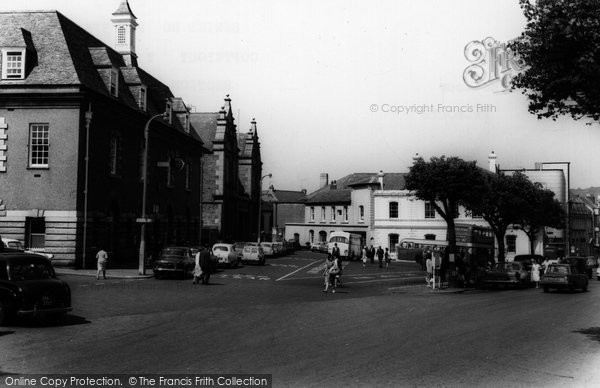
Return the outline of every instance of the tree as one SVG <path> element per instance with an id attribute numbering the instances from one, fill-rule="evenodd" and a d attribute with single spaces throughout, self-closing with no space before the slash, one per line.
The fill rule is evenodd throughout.
<path id="1" fill-rule="evenodd" d="M 534 243 L 538 234 L 542 231 L 544 227 L 564 228 L 566 214 L 564 208 L 554 197 L 554 192 L 543 188 L 541 184 L 536 182 L 530 182 L 530 184 L 521 186 L 522 195 L 525 200 L 525 205 L 522 215 L 521 220 L 513 226 L 525 232 L 529 239 L 530 247 L 530 253 L 534 254 Z"/>
<path id="2" fill-rule="evenodd" d="M 406 189 L 414 191 L 416 197 L 422 200 L 430 202 L 437 212 L 446 221 L 449 249 L 449 253 L 456 253 L 456 235 L 454 219 L 458 216 L 457 211 L 459 204 L 471 203 L 478 194 L 479 189 L 483 188 L 482 174 L 475 161 L 465 161 L 457 157 L 432 157 L 428 163 L 420 157 L 414 164 L 405 178 Z"/>
<path id="3" fill-rule="evenodd" d="M 525 31 L 509 46 L 529 66 L 512 79 L 512 89 L 520 89 L 529 97 L 529 111 L 540 118 L 550 118 L 554 120 L 561 115 L 570 115 L 576 120 L 587 117 L 600 122 L 600 0 L 538 0 L 532 3 L 528 0 L 520 0 L 520 5 L 527 20 Z"/>
<path id="4" fill-rule="evenodd" d="M 479 196 L 475 197 L 467 203 L 467 207 L 475 214 L 481 215 L 489 224 L 496 238 L 498 245 L 498 261 L 505 261 L 505 237 L 506 231 L 510 225 L 520 221 L 523 212 L 526 206 L 526 202 L 522 195 L 521 187 L 531 183 L 527 177 L 522 173 L 518 172 L 513 175 L 507 175 L 502 172 L 496 174 L 485 172 L 481 172 L 485 183 L 484 187 L 481 191 Z"/>

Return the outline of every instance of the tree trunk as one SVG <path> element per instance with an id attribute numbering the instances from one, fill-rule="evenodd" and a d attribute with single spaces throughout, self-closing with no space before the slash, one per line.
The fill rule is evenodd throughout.
<path id="1" fill-rule="evenodd" d="M 504 262 L 505 260 L 505 244 L 504 239 L 506 231 L 506 228 L 498 228 L 495 233 L 498 244 L 498 262 Z"/>

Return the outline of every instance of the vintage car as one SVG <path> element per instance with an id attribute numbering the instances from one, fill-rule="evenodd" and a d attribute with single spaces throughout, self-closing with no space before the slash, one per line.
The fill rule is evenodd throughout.
<path id="1" fill-rule="evenodd" d="M 239 253 L 235 251 L 234 244 L 218 243 L 213 245 L 212 250 L 213 255 L 218 259 L 218 265 L 223 266 L 233 267 L 237 267 L 241 261 L 241 257 Z"/>
<path id="2" fill-rule="evenodd" d="M 267 257 L 271 257 L 275 256 L 275 254 L 274 243 L 270 242 L 261 242 L 260 245 L 262 248 L 265 256 Z"/>
<path id="3" fill-rule="evenodd" d="M 51 260 L 54 256 L 54 255 L 49 253 L 45 253 L 41 251 L 26 249 L 20 241 L 16 239 L 6 238 L 2 237 L 1 240 L 5 247 L 10 248 L 8 249 L 13 249 L 27 253 L 36 254 L 43 256 Z"/>
<path id="4" fill-rule="evenodd" d="M 153 264 L 153 270 L 155 278 L 158 279 L 166 275 L 178 275 L 183 278 L 187 278 L 192 272 L 195 266 L 195 262 L 190 248 L 182 246 L 165 247 Z"/>
<path id="5" fill-rule="evenodd" d="M 550 264 L 547 270 L 541 278 L 540 284 L 545 292 L 548 292 L 551 288 L 560 289 L 566 289 L 573 291 L 576 289 L 580 289 L 585 292 L 588 287 L 588 278 L 586 274 L 581 272 L 575 265 L 565 264 Z"/>
<path id="6" fill-rule="evenodd" d="M 531 265 L 526 262 L 512 261 L 514 262 L 501 262 L 497 263 L 489 270 L 485 272 L 483 280 L 484 284 L 488 286 L 498 285 L 498 284 L 515 286 L 519 288 L 531 286 Z"/>
<path id="7" fill-rule="evenodd" d="M 261 265 L 265 265 L 265 258 L 263 250 L 260 246 L 246 245 L 243 250 L 242 263 L 253 263 Z"/>
<path id="8" fill-rule="evenodd" d="M 310 250 L 314 252 L 318 252 L 327 253 L 328 249 L 328 245 L 327 242 L 320 242 L 316 243 L 312 243 L 310 249 Z"/>
<path id="9" fill-rule="evenodd" d="M 0 254 L 0 325 L 17 316 L 28 316 L 49 318 L 55 321 L 59 321 L 65 313 L 72 310 L 71 303 L 71 290 L 67 283 L 57 278 L 50 260 L 40 255 L 7 251 Z"/>
<path id="10" fill-rule="evenodd" d="M 562 259 L 560 261 L 561 264 L 568 264 L 577 267 L 578 271 L 587 275 L 589 280 L 593 277 L 594 269 L 598 268 L 598 264 L 597 260 L 594 256 L 582 257 L 573 256 L 569 256 Z"/>

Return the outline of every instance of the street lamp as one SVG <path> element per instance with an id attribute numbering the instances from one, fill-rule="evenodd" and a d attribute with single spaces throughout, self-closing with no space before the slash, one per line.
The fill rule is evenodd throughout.
<path id="1" fill-rule="evenodd" d="M 262 183 L 263 179 L 267 177 L 271 178 L 272 174 L 270 172 L 269 174 L 262 176 L 260 180 L 259 200 L 258 215 L 258 235 L 257 240 L 260 245 L 261 235 L 261 223 L 262 217 L 261 213 L 262 193 Z"/>
<path id="2" fill-rule="evenodd" d="M 145 143 L 144 149 L 143 168 L 142 175 L 143 179 L 142 200 L 142 206 L 141 217 L 136 221 L 141 223 L 141 232 L 139 252 L 139 275 L 145 275 L 145 241 L 146 223 L 151 222 L 146 217 L 146 203 L 147 181 L 148 148 L 149 142 L 149 127 L 151 122 L 155 119 L 160 117 L 164 117 L 165 113 L 161 113 L 153 116 L 146 123 L 144 131 Z"/>

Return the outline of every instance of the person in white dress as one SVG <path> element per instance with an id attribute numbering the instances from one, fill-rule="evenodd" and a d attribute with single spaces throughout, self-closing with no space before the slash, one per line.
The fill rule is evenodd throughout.
<path id="1" fill-rule="evenodd" d="M 541 268 L 540 264 L 536 261 L 534 261 L 531 268 L 531 280 L 536 284 L 536 288 L 539 288 L 540 276 L 540 268 Z"/>

